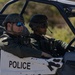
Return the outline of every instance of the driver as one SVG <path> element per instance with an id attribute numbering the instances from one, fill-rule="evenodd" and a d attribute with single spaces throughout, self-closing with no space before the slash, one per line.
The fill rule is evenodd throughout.
<path id="1" fill-rule="evenodd" d="M 29 26 L 30 26 L 33 32 L 32 34 L 31 32 L 31 39 L 32 43 L 36 48 L 41 50 L 52 55 L 54 57 L 56 57 L 63 56 L 67 50 L 66 49 L 66 48 L 68 44 L 65 44 L 67 43 L 60 41 L 62 40 L 57 40 L 53 38 L 50 38 L 45 35 L 48 27 L 48 19 L 45 15 L 39 14 L 37 14 L 33 16 L 32 17 L 30 20 Z"/>
<path id="2" fill-rule="evenodd" d="M 29 33 L 27 29 L 24 25 L 24 20 L 23 16 L 22 16 L 18 14 L 11 14 L 7 16 L 4 21 L 3 24 L 5 27 L 5 34 L 4 32 L 2 36 L 0 36 L 0 48 L 3 50 L 13 54 L 17 56 L 22 58 L 25 57 L 46 57 L 50 58 L 52 56 L 42 51 L 38 50 L 32 46 L 31 42 L 30 44 L 30 39 L 28 37 Z M 24 30 L 24 34 L 23 32 Z"/>

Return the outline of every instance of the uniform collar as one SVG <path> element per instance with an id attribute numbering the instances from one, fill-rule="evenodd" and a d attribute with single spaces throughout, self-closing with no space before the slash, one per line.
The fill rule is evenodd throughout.
<path id="1" fill-rule="evenodd" d="M 31 36 L 31 38 L 35 38 L 33 39 L 38 40 L 44 39 L 44 36 L 41 35 L 41 36 L 34 33 L 32 33 Z"/>

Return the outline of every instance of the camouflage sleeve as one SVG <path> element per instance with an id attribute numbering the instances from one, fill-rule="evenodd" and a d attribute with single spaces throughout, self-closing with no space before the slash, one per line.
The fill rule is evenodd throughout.
<path id="1" fill-rule="evenodd" d="M 55 47 L 57 55 L 60 56 L 64 56 L 64 54 L 68 51 L 66 49 L 68 44 L 64 42 L 63 42 L 60 40 L 54 40 Z"/>
<path id="2" fill-rule="evenodd" d="M 60 40 L 55 40 L 55 43 L 65 49 L 67 48 L 68 44 Z"/>
<path id="3" fill-rule="evenodd" d="M 53 44 L 53 46 L 62 47 L 60 48 L 66 49 L 68 45 L 67 43 L 60 40 L 58 40 L 54 38 L 49 38 L 47 37 L 49 41 L 51 41 Z"/>

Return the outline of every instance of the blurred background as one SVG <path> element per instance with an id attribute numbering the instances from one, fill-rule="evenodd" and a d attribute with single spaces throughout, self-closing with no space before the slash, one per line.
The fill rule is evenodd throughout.
<path id="1" fill-rule="evenodd" d="M 50 5 L 43 4 L 34 2 L 30 2 L 27 7 L 26 10 L 23 15 L 25 20 L 25 24 L 29 30 L 31 32 L 32 32 L 28 25 L 31 17 L 32 16 L 35 14 L 41 13 L 39 14 L 45 14 L 48 18 L 48 26 L 49 24 L 47 31 L 47 35 L 51 36 L 49 37 L 55 37 L 53 38 L 59 39 L 63 41 L 68 43 L 74 38 L 74 34 L 72 32 L 63 18 L 60 14 L 59 12 L 54 6 Z M 23 5 L 25 2 L 25 0 L 20 0 L 20 1 L 13 4 L 8 7 L 3 14 L 17 13 L 21 13 L 20 12 L 22 9 Z M 0 10 L 1 10 L 3 6 L 4 6 L 7 1 L 10 1 L 8 0 L 0 0 Z M 75 18 L 70 18 L 71 21 L 74 26 L 75 26 Z"/>

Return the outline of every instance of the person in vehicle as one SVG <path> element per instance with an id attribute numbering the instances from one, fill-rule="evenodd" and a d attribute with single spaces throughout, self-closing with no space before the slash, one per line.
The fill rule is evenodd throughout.
<path id="1" fill-rule="evenodd" d="M 38 50 L 34 47 L 32 45 L 30 42 L 30 41 L 29 37 L 28 39 L 29 33 L 28 29 L 24 26 L 24 20 L 23 16 L 22 16 L 18 14 L 11 14 L 7 16 L 4 21 L 3 24 L 5 27 L 5 31 L 1 37 L 0 35 L 0 48 L 5 51 L 13 54 L 21 58 L 26 57 L 43 57 L 41 56 L 45 57 L 49 57 L 48 58 L 52 57 L 52 56 L 42 51 Z M 24 30 L 24 34 L 23 32 Z"/>
<path id="2" fill-rule="evenodd" d="M 63 56 L 67 50 L 66 49 L 68 44 L 64 42 L 60 41 L 62 40 L 57 40 L 53 38 L 48 38 L 50 37 L 45 36 L 48 26 L 48 20 L 47 16 L 41 14 L 37 14 L 31 17 L 29 25 L 33 32 L 32 34 L 31 32 L 31 36 L 30 34 L 32 44 L 38 49 L 39 49 L 47 53 L 53 55 L 51 56 L 56 57 Z M 71 47 L 69 48 L 73 50 Z"/>

